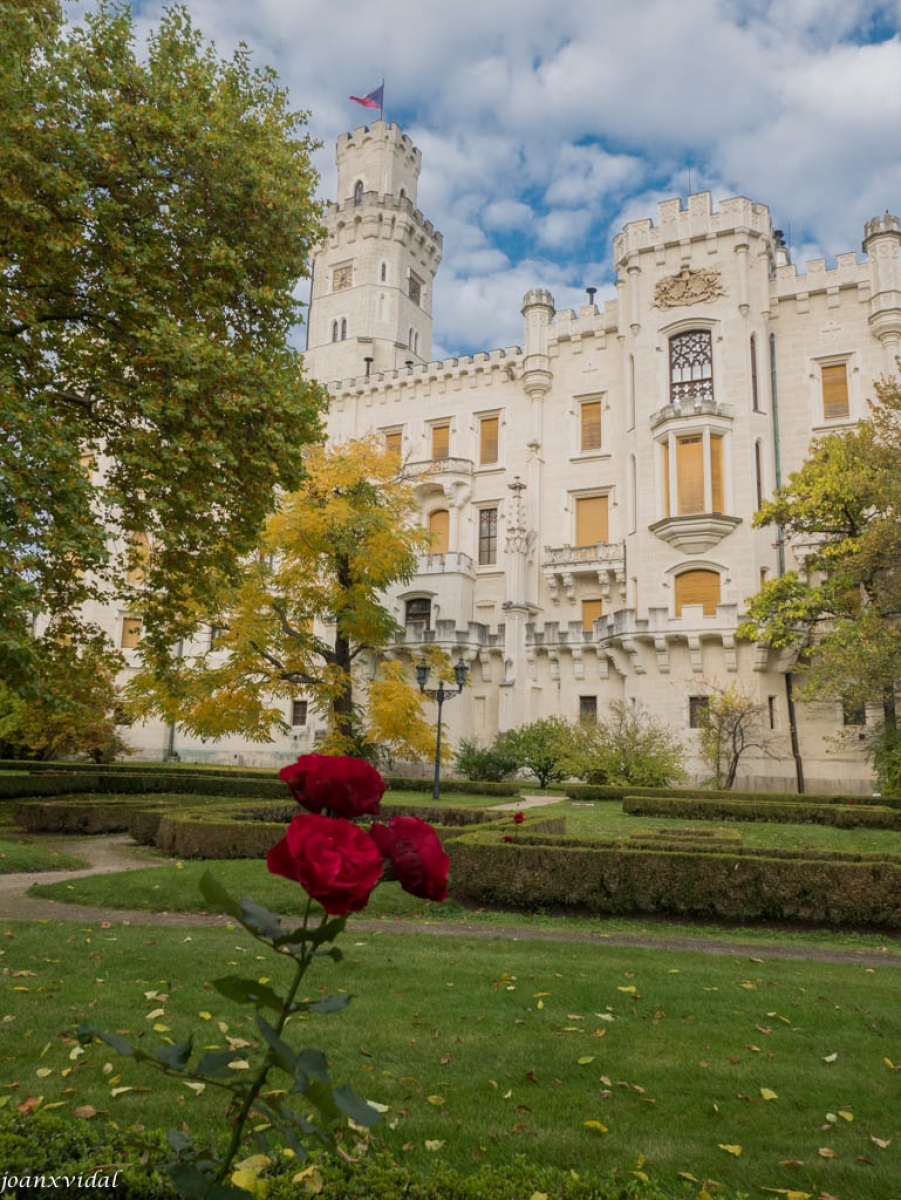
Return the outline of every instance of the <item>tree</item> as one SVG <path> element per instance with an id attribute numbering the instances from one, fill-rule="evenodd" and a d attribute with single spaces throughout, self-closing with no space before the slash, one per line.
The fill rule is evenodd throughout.
<path id="1" fill-rule="evenodd" d="M 704 704 L 697 708 L 697 722 L 700 733 L 700 756 L 713 771 L 716 787 L 729 790 L 733 787 L 741 758 L 749 750 L 756 749 L 769 757 L 774 757 L 771 738 L 764 722 L 765 709 L 733 682 L 726 690 L 712 686 Z"/>
<path id="2" fill-rule="evenodd" d="M 120 656 L 111 648 L 102 632 L 96 629 L 81 629 L 78 641 L 71 636 L 70 623 L 63 619 L 54 623 L 36 644 L 36 656 L 39 667 L 31 695 L 25 698 L 0 682 L 0 757 L 29 758 L 43 760 L 84 755 L 98 762 L 110 761 L 127 750 L 117 728 L 118 695 L 116 685 L 116 674 L 123 664 Z"/>
<path id="3" fill-rule="evenodd" d="M 771 647 L 794 649 L 805 671 L 801 696 L 832 698 L 856 709 L 877 698 L 882 704 L 885 729 L 896 729 L 895 690 L 901 670 L 901 477 L 901 388 L 895 379 L 878 382 L 870 418 L 848 433 L 829 436 L 815 445 L 803 466 L 758 514 L 754 524 L 779 528 L 804 564 L 805 579 L 794 570 L 766 584 L 748 605 L 748 620 L 739 632 Z"/>
<path id="4" fill-rule="evenodd" d="M 454 758 L 455 770 L 468 780 L 482 782 L 499 782 L 516 773 L 520 765 L 516 756 L 499 741 L 489 746 L 484 746 L 474 739 L 462 739 L 458 744 Z"/>
<path id="5" fill-rule="evenodd" d="M 569 722 L 558 716 L 541 719 L 506 732 L 496 741 L 496 749 L 515 760 L 518 766 L 534 776 L 543 790 L 551 782 L 558 782 L 568 777 L 569 771 L 563 766 L 572 735 L 572 728 Z"/>
<path id="6" fill-rule="evenodd" d="M 411 485 L 398 474 L 396 457 L 386 453 L 375 438 L 339 446 L 311 447 L 305 457 L 306 479 L 302 489 L 281 498 L 276 512 L 269 518 L 257 553 L 245 566 L 244 580 L 221 594 L 218 607 L 201 615 L 218 633 L 216 648 L 226 652 L 224 661 L 214 666 L 206 652 L 173 659 L 152 645 L 145 650 L 145 665 L 128 688 L 139 717 L 156 711 L 193 734 L 216 738 L 235 731 L 262 742 L 283 719 L 283 701 L 303 689 L 329 723 L 325 751 L 355 752 L 372 742 L 409 757 L 428 758 L 434 753 L 435 735 L 422 715 L 422 698 L 397 660 L 382 665 L 381 675 L 368 683 L 368 706 L 355 701 L 355 688 L 366 687 L 360 677 L 364 660 L 377 666 L 382 650 L 396 640 L 399 628 L 384 602 L 384 590 L 398 581 L 409 582 L 416 570 L 418 553 L 428 547 L 432 535 L 412 521 L 416 507 Z M 330 631 L 327 638 L 316 631 L 324 627 Z"/>
<path id="7" fill-rule="evenodd" d="M 182 8 L 167 9 L 143 56 L 135 50 L 133 20 L 126 8 L 102 6 L 81 29 L 65 29 L 58 0 L 0 0 L 4 50 L 0 58 L 0 279 L 0 602 L 5 628 L 0 643 L 0 674 L 19 691 L 35 677 L 34 615 L 76 612 L 83 600 L 121 584 L 128 554 L 115 556 L 109 548 L 147 538 L 154 549 L 146 564 L 145 631 L 161 653 L 184 631 L 183 616 L 209 598 L 251 547 L 277 487 L 295 488 L 303 474 L 299 446 L 317 436 L 322 392 L 302 378 L 300 357 L 287 340 L 301 310 L 293 292 L 318 229 L 310 139 L 301 133 L 306 114 L 293 113 L 271 70 L 254 70 L 245 47 L 223 62 L 205 45 Z"/>
<path id="8" fill-rule="evenodd" d="M 609 717 L 595 722 L 581 722 L 576 728 L 567 762 L 570 773 L 592 784 L 631 785 L 645 787 L 660 787 L 684 777 L 684 750 L 680 742 L 661 724 L 643 709 L 615 700 L 608 705 Z"/>

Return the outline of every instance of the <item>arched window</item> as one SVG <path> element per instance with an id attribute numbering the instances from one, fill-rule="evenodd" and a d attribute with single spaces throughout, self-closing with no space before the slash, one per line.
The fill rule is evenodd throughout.
<path id="1" fill-rule="evenodd" d="M 405 199 L 406 197 L 406 193 L 405 189 L 401 186 L 399 193 L 399 195 L 401 199 Z"/>
<path id="2" fill-rule="evenodd" d="M 429 516 L 429 531 L 432 535 L 432 543 L 429 552 L 434 555 L 444 555 L 448 553 L 449 539 L 449 510 L 435 510 Z"/>
<path id="3" fill-rule="evenodd" d="M 340 340 L 346 340 L 347 336 L 347 319 L 342 317 L 341 323 Z"/>
<path id="4" fill-rule="evenodd" d="M 694 330 L 672 336 L 670 340 L 670 400 L 674 404 L 714 399 L 712 351 L 712 338 L 709 330 Z"/>
<path id="5" fill-rule="evenodd" d="M 763 503 L 764 491 L 763 481 L 762 450 L 761 442 L 759 440 L 755 442 L 755 466 L 757 511 L 761 509 Z"/>
<path id="6" fill-rule="evenodd" d="M 387 264 L 382 261 L 380 269 L 380 281 L 385 282 L 387 278 Z"/>
<path id="7" fill-rule="evenodd" d="M 339 334 L 339 326 L 337 320 L 332 322 L 332 342 L 337 342 Z"/>
<path id="8" fill-rule="evenodd" d="M 363 182 L 359 179 L 354 186 L 354 205 L 358 206 L 362 203 L 363 193 Z"/>
<path id="9" fill-rule="evenodd" d="M 675 616 L 680 616 L 685 605 L 701 605 L 705 616 L 716 616 L 716 608 L 720 601 L 721 580 L 718 572 L 705 569 L 684 571 L 675 578 Z"/>
<path id="10" fill-rule="evenodd" d="M 410 327 L 408 333 L 408 348 L 413 351 L 414 337 L 414 332 L 412 327 Z"/>

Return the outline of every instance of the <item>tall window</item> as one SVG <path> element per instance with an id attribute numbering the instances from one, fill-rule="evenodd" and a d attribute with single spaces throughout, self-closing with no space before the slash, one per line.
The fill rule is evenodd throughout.
<path id="1" fill-rule="evenodd" d="M 150 556 L 150 546 L 147 534 L 143 532 L 137 532 L 132 535 L 129 551 L 129 566 L 127 572 L 127 582 L 134 586 L 140 586 L 144 584 L 146 577 L 146 571 Z"/>
<path id="2" fill-rule="evenodd" d="M 489 417 L 481 419 L 479 428 L 480 434 L 480 465 L 492 465 L 498 463 L 498 451 L 499 417 Z"/>
<path id="3" fill-rule="evenodd" d="M 417 305 L 421 303 L 421 299 L 422 281 L 416 275 L 411 272 L 409 279 L 409 291 L 408 289 L 409 298 Z"/>
<path id="4" fill-rule="evenodd" d="M 720 601 L 720 588 L 721 582 L 719 573 L 714 571 L 699 569 L 683 572 L 677 576 L 675 582 L 675 615 L 680 617 L 684 606 L 701 605 L 705 616 L 716 615 L 716 608 Z"/>
<path id="5" fill-rule="evenodd" d="M 601 409 L 601 401 L 596 399 L 591 401 L 583 401 L 580 406 L 580 448 L 583 452 L 601 449 L 602 442 Z"/>
<path id="6" fill-rule="evenodd" d="M 341 323 L 340 336 L 340 340 L 346 340 L 347 336 L 347 319 L 342 317 Z"/>
<path id="7" fill-rule="evenodd" d="M 629 355 L 628 404 L 628 428 L 632 430 L 635 426 L 636 414 L 636 388 L 635 365 L 634 355 Z"/>
<path id="8" fill-rule="evenodd" d="M 387 278 L 387 264 L 384 262 L 382 262 L 380 268 L 380 281 L 385 282 Z"/>
<path id="9" fill-rule="evenodd" d="M 308 704 L 307 700 L 295 700 L 292 702 L 291 727 L 301 727 L 306 726 L 307 722 Z"/>
<path id="10" fill-rule="evenodd" d="M 601 599 L 584 599 L 581 604 L 582 612 L 582 625 L 583 631 L 591 633 L 593 630 L 594 622 L 603 615 L 602 611 L 603 607 Z"/>
<path id="11" fill-rule="evenodd" d="M 497 563 L 497 508 L 486 508 L 479 511 L 479 528 L 478 561 L 479 565 L 492 565 Z"/>
<path id="12" fill-rule="evenodd" d="M 847 370 L 847 363 L 825 365 L 821 369 L 823 408 L 823 415 L 825 420 L 840 420 L 847 419 L 849 415 L 849 400 Z"/>
<path id="13" fill-rule="evenodd" d="M 608 496 L 581 497 L 576 499 L 576 512 L 575 545 L 580 546 L 589 546 L 608 542 Z"/>
<path id="14" fill-rule="evenodd" d="M 704 434 L 698 433 L 672 438 L 675 462 L 676 480 L 676 516 L 696 515 L 708 511 L 705 491 Z M 724 467 L 724 435 L 711 433 L 709 437 L 710 483 L 709 511 L 720 513 L 725 512 Z M 662 446 L 662 479 L 665 516 L 671 516 L 670 471 L 671 443 L 666 441 Z"/>
<path id="15" fill-rule="evenodd" d="M 354 190 L 354 205 L 359 206 L 362 201 L 364 188 L 362 180 L 358 180 L 355 185 Z"/>
<path id="16" fill-rule="evenodd" d="M 752 401 L 752 410 L 756 412 L 759 411 L 758 377 L 757 370 L 757 347 L 755 335 L 751 335 L 750 342 L 751 395 Z"/>
<path id="17" fill-rule="evenodd" d="M 689 728 L 701 728 L 701 715 L 706 712 L 709 707 L 709 696 L 689 696 Z"/>
<path id="18" fill-rule="evenodd" d="M 756 491 L 757 511 L 762 507 L 764 490 L 763 485 L 762 453 L 760 440 L 755 443 L 755 469 Z"/>
<path id="19" fill-rule="evenodd" d="M 445 459 L 449 457 L 449 444 L 450 424 L 432 425 L 432 459 Z"/>
<path id="20" fill-rule="evenodd" d="M 337 342 L 339 339 L 339 325 L 336 319 L 332 324 L 332 334 L 331 338 L 332 342 Z"/>
<path id="21" fill-rule="evenodd" d="M 670 340 L 670 359 L 671 403 L 682 403 L 696 400 L 714 400 L 713 380 L 712 339 L 710 330 L 696 330 L 675 335 Z"/>
<path id="22" fill-rule="evenodd" d="M 593 695 L 579 697 L 579 720 L 583 722 L 592 723 L 596 723 L 597 719 L 597 697 Z"/>
<path id="23" fill-rule="evenodd" d="M 384 435 L 385 440 L 384 442 L 386 454 L 399 461 L 401 457 L 402 449 L 402 435 L 401 431 L 391 431 Z"/>
<path id="24" fill-rule="evenodd" d="M 448 552 L 449 538 L 449 510 L 436 510 L 429 515 L 429 532 L 433 535 L 430 549 L 430 553 L 434 555 L 444 555 Z"/>
<path id="25" fill-rule="evenodd" d="M 123 618 L 123 622 L 120 641 L 120 648 L 131 649 L 137 647 L 141 638 L 143 625 L 142 618 L 134 616 L 128 615 Z"/>

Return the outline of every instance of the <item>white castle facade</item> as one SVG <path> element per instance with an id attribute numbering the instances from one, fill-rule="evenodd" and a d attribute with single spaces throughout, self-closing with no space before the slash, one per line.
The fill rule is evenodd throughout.
<path id="1" fill-rule="evenodd" d="M 613 699 L 642 706 L 683 738 L 696 776 L 708 774 L 696 759 L 695 715 L 711 685 L 739 687 L 759 703 L 778 757 L 750 756 L 741 763 L 739 785 L 795 788 L 801 769 L 807 789 L 870 790 L 871 773 L 854 734 L 878 713 L 846 714 L 835 703 L 799 704 L 793 698 L 793 660 L 736 637 L 747 602 L 765 580 L 800 565 L 771 529 L 751 528 L 759 503 L 804 460 L 812 440 L 864 418 L 874 379 L 894 372 L 901 347 L 901 221 L 887 214 L 866 223 L 862 254 L 840 253 L 833 269 L 818 259 L 797 272 L 764 205 L 736 197 L 713 208 L 709 192 L 660 203 L 657 218 L 630 222 L 614 240 L 617 298 L 603 305 L 556 312 L 553 295 L 538 286 L 524 296 L 522 346 L 431 362 L 432 298 L 443 238 L 416 208 L 420 153 L 396 126 L 378 122 L 338 139 L 338 201 L 327 208 L 327 237 L 315 252 L 306 369 L 329 387 L 328 437 L 339 442 L 375 433 L 396 453 L 416 485 L 422 520 L 435 536 L 414 580 L 387 597 L 404 636 L 388 653 L 413 663 L 430 642 L 469 664 L 470 686 L 445 712 L 450 735 L 490 741 L 498 732 L 541 717 L 592 718 Z M 262 750 L 228 738 L 213 748 L 169 736 L 168 746 L 185 758 L 274 763 L 313 747 L 319 719 L 300 695 L 285 716 L 293 730 Z M 167 753 L 166 730 L 151 725 L 131 733 L 147 757 Z"/>

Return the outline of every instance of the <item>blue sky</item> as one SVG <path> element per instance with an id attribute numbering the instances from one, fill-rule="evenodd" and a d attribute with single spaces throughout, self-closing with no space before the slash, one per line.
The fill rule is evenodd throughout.
<path id="1" fill-rule="evenodd" d="M 560 308 L 584 303 L 584 287 L 597 286 L 599 301 L 614 295 L 610 240 L 626 220 L 655 215 L 657 201 L 691 190 L 711 190 L 715 199 L 741 194 L 769 205 L 776 225 L 789 233 L 795 263 L 859 249 L 864 221 L 886 209 L 901 213 L 901 0 L 569 0 L 456 0 L 453 4 L 404 0 L 344 0 L 328 8 L 317 0 L 186 0 L 197 25 L 225 57 L 243 39 L 259 63 L 275 66 L 298 108 L 311 110 L 310 130 L 325 144 L 317 156 L 323 198 L 334 188 L 333 146 L 337 135 L 366 122 L 367 112 L 346 99 L 372 90 L 386 77 L 386 119 L 397 121 L 423 151 L 419 206 L 444 235 L 445 254 L 434 291 L 436 357 L 521 342 L 520 298 L 530 286 L 549 286 Z M 132 5 L 141 26 L 153 26 L 163 5 L 155 0 Z M 89 6 L 78 1 L 68 8 L 74 19 Z"/>

